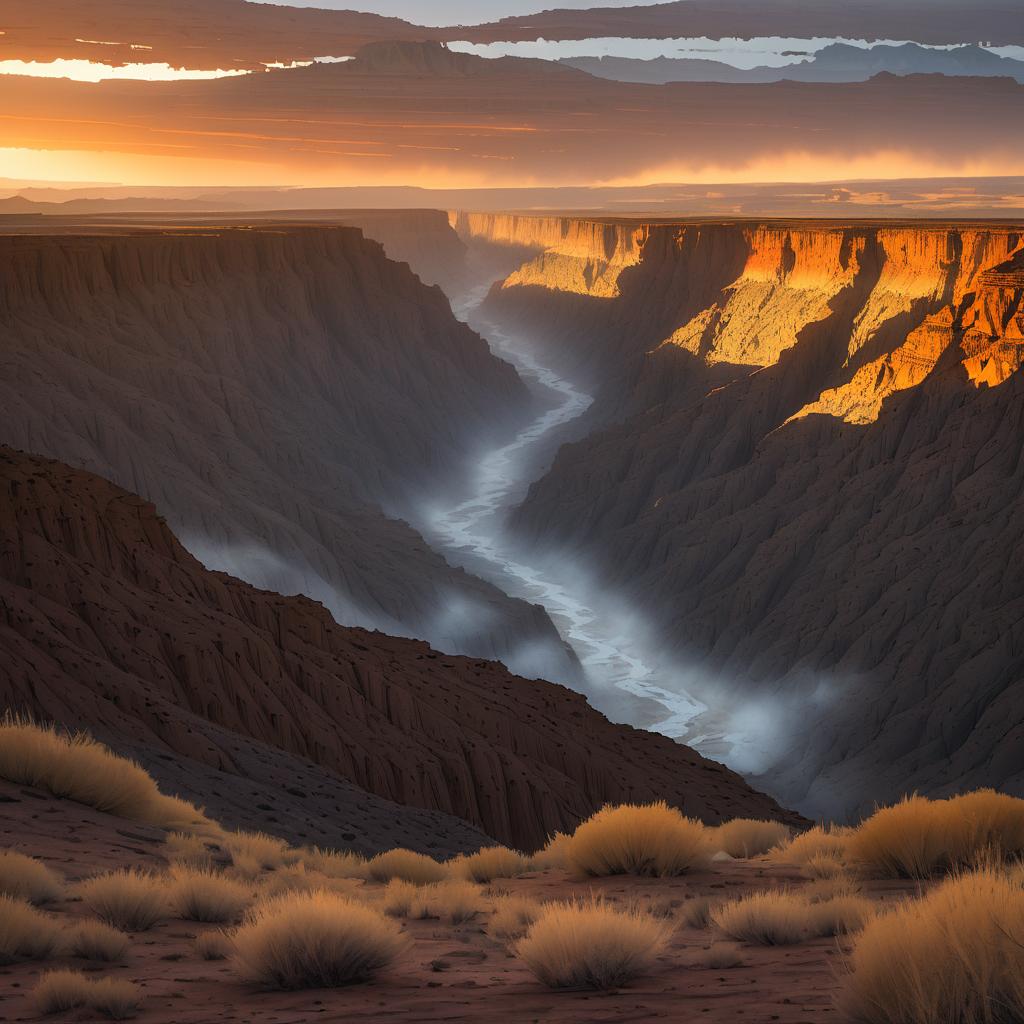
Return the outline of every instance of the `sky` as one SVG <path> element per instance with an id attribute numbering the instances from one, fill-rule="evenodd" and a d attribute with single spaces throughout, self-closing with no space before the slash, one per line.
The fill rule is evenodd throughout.
<path id="1" fill-rule="evenodd" d="M 421 25 L 478 24 L 506 16 L 535 13 L 551 9 L 581 9 L 603 7 L 648 6 L 665 0 L 287 0 L 287 5 L 295 6 L 358 10 L 399 17 Z M 260 2 L 282 3 L 284 0 L 256 0 Z"/>

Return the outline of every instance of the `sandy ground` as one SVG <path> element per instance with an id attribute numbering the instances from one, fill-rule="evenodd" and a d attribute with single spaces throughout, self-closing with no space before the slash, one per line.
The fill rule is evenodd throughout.
<path id="1" fill-rule="evenodd" d="M 526 968 L 484 932 L 487 913 L 463 925 L 450 926 L 435 920 L 406 922 L 413 943 L 401 959 L 371 982 L 343 989 L 288 993 L 264 992 L 238 980 L 229 961 L 205 962 L 191 948 L 194 937 L 209 926 L 174 920 L 138 935 L 124 965 L 96 967 L 96 972 L 133 980 L 142 986 L 146 997 L 137 1020 L 157 1024 L 201 1024 L 224 1021 L 293 1024 L 317 1021 L 578 1022 L 688 1021 L 811 1024 L 841 1019 L 832 1002 L 843 972 L 843 944 L 832 938 L 786 948 L 743 947 L 743 966 L 723 970 L 698 967 L 691 962 L 716 935 L 679 925 L 656 973 L 613 992 L 552 992 L 536 981 Z M 164 833 L 22 788 L 0 783 L 0 844 L 41 858 L 72 880 L 118 866 L 167 867 L 160 850 Z M 794 867 L 737 861 L 683 879 L 655 880 L 616 878 L 579 883 L 558 870 L 495 883 L 494 887 L 540 899 L 564 899 L 596 892 L 617 903 L 663 906 L 701 896 L 729 898 L 761 888 L 807 884 Z M 41 971 L 59 966 L 82 967 L 84 962 L 58 958 L 45 964 L 27 963 L 0 968 L 0 1022 L 39 1021 L 28 995 Z M 66 899 L 47 909 L 70 923 L 86 915 L 81 903 Z M 896 899 L 902 892 L 896 883 L 867 883 L 864 892 L 882 901 Z M 78 1011 L 46 1020 L 91 1020 L 89 1012 Z"/>

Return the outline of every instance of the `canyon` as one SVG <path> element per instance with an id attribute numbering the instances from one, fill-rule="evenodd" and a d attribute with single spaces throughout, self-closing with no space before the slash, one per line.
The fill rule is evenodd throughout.
<path id="1" fill-rule="evenodd" d="M 1024 474 L 1020 457 L 1024 297 L 1024 230 L 1001 224 L 701 223 L 458 214 L 452 221 L 466 240 L 532 250 L 489 294 L 483 308 L 494 321 L 535 341 L 560 370 L 595 391 L 584 422 L 512 515 L 511 527 L 527 559 L 568 560 L 598 568 L 596 587 L 616 593 L 654 628 L 669 664 L 684 665 L 685 686 L 709 708 L 685 733 L 689 741 L 758 775 L 758 784 L 808 814 L 853 814 L 914 789 L 939 793 L 981 783 L 1019 791 L 1024 783 L 1011 752 L 1019 739 L 1013 707 L 1023 677 L 1020 587 L 1003 569 L 1022 557 L 1017 530 Z"/>

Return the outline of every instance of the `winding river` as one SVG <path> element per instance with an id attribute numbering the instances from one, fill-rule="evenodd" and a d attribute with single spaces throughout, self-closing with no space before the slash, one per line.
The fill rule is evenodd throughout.
<path id="1" fill-rule="evenodd" d="M 455 311 L 458 317 L 469 322 L 488 340 L 493 352 L 512 363 L 530 385 L 548 390 L 558 402 L 521 431 L 510 443 L 486 452 L 479 460 L 470 494 L 449 507 L 435 507 L 430 513 L 429 532 L 453 562 L 466 564 L 511 595 L 544 606 L 565 641 L 574 649 L 590 682 L 600 689 L 617 690 L 652 702 L 660 708 L 644 722 L 646 727 L 677 739 L 687 733 L 689 724 L 706 706 L 683 691 L 673 692 L 658 684 L 665 670 L 656 669 L 644 652 L 642 626 L 617 612 L 598 610 L 587 597 L 588 588 L 575 573 L 546 559 L 543 564 L 530 564 L 517 554 L 502 527 L 503 514 L 526 489 L 530 454 L 549 441 L 552 433 L 584 413 L 594 399 L 544 364 L 537 353 L 480 316 L 477 307 L 484 294 L 479 293 Z"/>

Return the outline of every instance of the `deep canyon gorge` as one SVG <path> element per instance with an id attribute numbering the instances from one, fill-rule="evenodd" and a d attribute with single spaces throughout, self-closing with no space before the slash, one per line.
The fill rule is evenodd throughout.
<path id="1" fill-rule="evenodd" d="M 3 235 L 1 441 L 109 479 L 152 503 L 192 554 L 255 585 L 320 600 L 343 626 L 427 639 L 440 652 L 502 662 L 585 693 L 615 720 L 656 728 L 666 779 L 676 757 L 701 764 L 685 744 L 755 776 L 756 785 L 809 816 L 852 814 L 913 789 L 938 795 L 964 783 L 1022 789 L 1013 715 L 1024 665 L 1020 555 L 1024 230 L 1011 224 L 675 221 L 452 212 L 337 215 L 338 225 L 268 219 L 231 228 L 49 221 L 46 235 L 29 226 Z M 217 730 L 247 731 L 274 749 L 325 766 L 375 796 L 456 817 L 508 841 L 533 842 L 638 782 L 625 770 L 612 782 L 588 783 L 593 769 L 544 741 L 509 736 L 510 757 L 529 757 L 531 796 L 514 785 L 514 762 L 483 768 L 468 752 L 473 776 L 500 777 L 504 808 L 477 806 L 447 766 L 429 783 L 404 775 L 401 741 L 384 758 L 390 767 L 357 767 L 304 721 L 281 713 L 241 725 L 230 699 L 201 705 L 179 661 L 230 658 L 210 639 L 192 654 L 188 628 L 161 649 L 174 707 L 212 723 L 204 746 L 173 738 L 181 711 L 146 711 L 132 696 L 135 736 L 156 735 L 200 765 L 230 758 Z M 377 695 L 369 703 L 408 738 L 439 732 L 417 700 Z M 336 640 L 314 608 L 301 609 L 303 644 L 330 651 Z M 538 779 L 556 762 L 579 794 L 565 804 L 548 796 Z M 507 677 L 491 662 L 454 660 L 486 690 Z M 111 542 L 75 544 L 59 558 L 103 565 Z M 387 649 L 404 680 L 411 662 L 443 656 L 415 647 Z M 52 709 L 52 697 L 8 681 L 20 703 Z M 58 643 L 32 616 L 22 615 L 17 635 Z M 307 692 L 316 670 L 291 664 L 284 675 Z M 752 799 L 731 774 L 718 804 Z M 622 731 L 626 762 L 654 756 Z M 245 627 L 275 633 L 266 612 L 247 611 Z M 372 695 L 379 670 L 359 671 L 354 686 Z M 161 538 L 161 557 L 183 566 L 187 556 Z M 216 606 L 256 607 L 229 589 Z M 74 521 L 76 510 L 56 510 L 53 522 Z M 364 634 L 351 643 L 397 644 Z"/>

